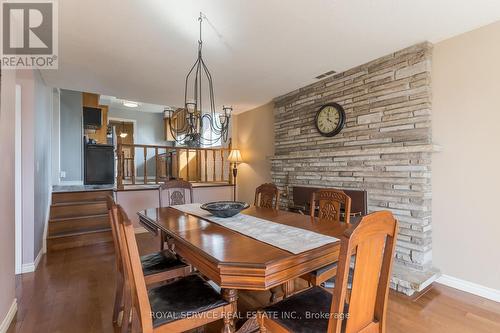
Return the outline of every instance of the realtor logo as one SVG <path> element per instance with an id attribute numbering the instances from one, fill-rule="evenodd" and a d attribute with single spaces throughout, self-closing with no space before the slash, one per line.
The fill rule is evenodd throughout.
<path id="1" fill-rule="evenodd" d="M 21 69 L 33 68 L 52 69 L 57 69 L 57 45 L 58 47 L 57 3 L 53 0 L 32 0 L 28 2 L 16 0 L 1 0 L 1 16 L 2 20 L 1 29 L 1 64 L 2 68 Z"/>

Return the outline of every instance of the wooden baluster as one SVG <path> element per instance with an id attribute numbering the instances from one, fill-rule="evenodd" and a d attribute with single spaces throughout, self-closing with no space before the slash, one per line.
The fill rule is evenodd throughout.
<path id="1" fill-rule="evenodd" d="M 122 153 L 122 148 L 121 144 L 118 144 L 117 149 L 117 180 L 116 178 L 117 188 L 119 189 L 123 189 L 123 181 L 122 158 L 123 160 Z"/>
<path id="2" fill-rule="evenodd" d="M 171 161 L 171 156 L 172 156 L 168 150 L 169 149 L 165 149 L 165 182 L 169 180 L 169 164 L 168 166 L 169 156 Z"/>
<path id="3" fill-rule="evenodd" d="M 227 159 L 226 162 L 228 165 L 228 182 L 229 184 L 233 184 L 233 177 L 232 173 L 231 164 Z M 232 149 L 232 139 L 229 139 L 229 142 L 227 150 L 228 156 L 229 158 L 229 155 Z"/>
<path id="4" fill-rule="evenodd" d="M 135 160 L 135 147 L 132 147 L 131 152 L 131 157 L 132 169 L 131 167 L 132 174 L 131 176 L 132 180 L 132 184 L 135 185 L 136 183 L 136 177 Z"/>
<path id="5" fill-rule="evenodd" d="M 204 167 L 205 175 L 205 180 L 203 181 L 207 182 L 208 180 L 208 168 L 207 163 L 208 165 L 207 160 L 208 162 L 207 157 L 207 150 L 204 150 L 204 163 L 205 163 Z"/>
<path id="6" fill-rule="evenodd" d="M 189 149 L 186 149 L 186 172 L 187 176 L 186 177 L 186 181 L 189 181 L 190 180 L 189 167 L 190 162 L 189 159 Z"/>
<path id="7" fill-rule="evenodd" d="M 200 167 L 199 162 L 200 161 L 199 157 L 201 152 L 200 150 L 196 150 L 196 181 L 201 181 L 200 171 Z"/>
<path id="8" fill-rule="evenodd" d="M 148 183 L 147 172 L 147 147 L 144 146 L 143 148 L 144 154 L 144 184 L 146 184 Z"/>
<path id="9" fill-rule="evenodd" d="M 224 153 L 223 149 L 220 150 L 221 160 L 221 179 L 220 179 L 222 183 L 224 180 Z"/>
<path id="10" fill-rule="evenodd" d="M 212 181 L 216 182 L 216 155 L 215 150 L 212 150 L 213 164 L 213 177 Z"/>
<path id="11" fill-rule="evenodd" d="M 179 155 L 180 150 L 176 149 L 175 151 L 176 151 L 177 169 L 177 179 L 180 179 L 180 153 Z"/>
<path id="12" fill-rule="evenodd" d="M 155 160 L 156 164 L 155 169 L 155 183 L 158 184 L 159 182 L 159 162 L 158 151 L 158 147 L 155 147 Z"/>

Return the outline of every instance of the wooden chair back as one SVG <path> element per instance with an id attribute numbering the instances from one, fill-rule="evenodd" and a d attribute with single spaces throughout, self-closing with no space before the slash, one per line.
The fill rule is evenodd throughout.
<path id="1" fill-rule="evenodd" d="M 315 217 L 316 203 L 319 207 L 318 216 L 319 219 L 330 220 L 335 223 L 339 223 L 341 216 L 341 206 L 344 206 L 344 222 L 348 224 L 350 223 L 351 204 L 351 198 L 345 194 L 342 190 L 330 189 L 322 189 L 312 193 L 310 207 L 310 213 L 311 217 Z"/>
<path id="2" fill-rule="evenodd" d="M 364 216 L 356 228 L 347 230 L 341 239 L 341 245 L 338 269 L 331 310 L 332 315 L 329 320 L 328 333 L 385 332 L 386 322 L 386 311 L 390 278 L 398 229 L 398 222 L 389 211 L 381 211 Z M 351 255 L 355 250 L 356 256 L 354 272 L 348 307 L 348 318 L 342 318 L 342 314 L 346 315 L 345 309 L 349 270 L 350 270 Z M 344 325 L 346 330 L 341 330 Z"/>
<path id="3" fill-rule="evenodd" d="M 130 298 L 132 301 L 132 316 L 136 316 L 137 321 L 133 321 L 133 324 L 138 323 L 140 330 L 144 333 L 149 333 L 153 332 L 151 306 L 149 302 L 148 294 L 139 253 L 136 241 L 134 227 L 121 206 L 117 205 L 117 217 L 119 229 L 119 235 L 123 241 L 120 248 L 125 275 L 126 286 L 128 287 L 126 292 L 130 292 Z"/>
<path id="4" fill-rule="evenodd" d="M 255 193 L 254 205 L 258 207 L 271 208 L 278 210 L 279 208 L 279 190 L 276 185 L 270 183 L 266 183 L 257 187 Z"/>
<path id="5" fill-rule="evenodd" d="M 183 180 L 170 180 L 159 186 L 159 207 L 163 207 L 165 203 L 168 206 L 178 205 L 190 203 L 193 203 L 193 189 L 191 183 Z M 165 201 L 164 194 L 166 194 L 166 203 Z M 188 200 L 187 195 L 190 195 Z"/>
<path id="6" fill-rule="evenodd" d="M 123 269 L 121 255 L 120 246 L 119 242 L 121 241 L 118 235 L 118 229 L 116 213 L 116 205 L 112 196 L 106 195 L 106 200 L 108 212 L 108 216 L 111 227 L 113 242 L 115 253 L 115 258 L 116 266 L 118 273 L 123 275 Z"/>

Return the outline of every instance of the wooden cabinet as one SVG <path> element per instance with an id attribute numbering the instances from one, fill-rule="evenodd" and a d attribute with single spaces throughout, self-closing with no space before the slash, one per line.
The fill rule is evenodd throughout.
<path id="1" fill-rule="evenodd" d="M 95 130 L 87 129 L 84 130 L 85 135 L 87 138 L 96 140 L 97 143 L 102 144 L 107 144 L 107 135 L 108 113 L 108 106 L 104 105 L 99 105 L 99 95 L 91 93 L 82 93 L 82 105 L 88 107 L 96 107 L 101 109 L 102 123 L 101 127 Z"/>

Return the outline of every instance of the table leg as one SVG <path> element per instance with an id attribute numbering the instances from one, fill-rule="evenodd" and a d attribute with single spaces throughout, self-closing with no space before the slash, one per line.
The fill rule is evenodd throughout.
<path id="1" fill-rule="evenodd" d="M 283 284 L 282 286 L 284 294 L 284 298 L 286 298 L 290 296 L 294 293 L 295 289 L 294 279 L 292 279 Z"/>
<path id="2" fill-rule="evenodd" d="M 237 308 L 237 303 L 238 295 L 236 289 L 222 289 L 221 293 L 224 300 L 230 303 L 231 307 L 231 313 L 225 314 L 224 319 L 224 325 L 221 332 L 224 333 L 235 333 L 235 319 Z"/>
<path id="3" fill-rule="evenodd" d="M 272 287 L 270 290 L 271 295 L 269 300 L 272 305 L 278 301 L 279 301 L 278 293 L 280 289 L 284 289 L 284 287 L 282 286 L 275 286 L 277 287 Z"/>

